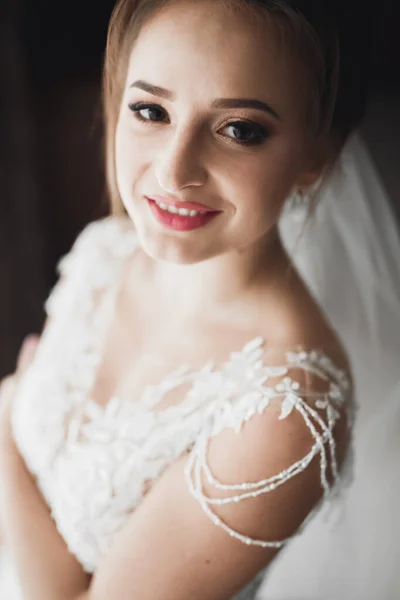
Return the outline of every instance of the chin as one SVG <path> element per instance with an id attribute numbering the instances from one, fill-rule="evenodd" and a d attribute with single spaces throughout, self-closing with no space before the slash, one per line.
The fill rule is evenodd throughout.
<path id="1" fill-rule="evenodd" d="M 207 244 L 199 238 L 195 239 L 189 236 L 185 239 L 173 234 L 164 233 L 155 231 L 142 226 L 138 223 L 136 229 L 141 247 L 146 254 L 155 261 L 167 262 L 179 265 L 186 265 L 197 264 L 211 259 L 219 254 Z"/>
<path id="2" fill-rule="evenodd" d="M 185 265 L 197 264 L 211 259 L 225 252 L 220 243 L 216 248 L 215 241 L 215 232 L 212 236 L 205 230 L 200 230 L 185 233 L 181 233 L 163 228 L 152 222 L 152 215 L 144 214 L 133 200 L 124 203 L 125 208 L 134 224 L 141 248 L 152 260 L 157 261 Z"/>

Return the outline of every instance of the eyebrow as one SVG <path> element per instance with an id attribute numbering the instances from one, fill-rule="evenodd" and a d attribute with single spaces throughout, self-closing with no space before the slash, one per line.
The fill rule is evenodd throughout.
<path id="1" fill-rule="evenodd" d="M 266 112 L 274 117 L 278 120 L 282 120 L 279 115 L 267 102 L 256 99 L 236 98 L 221 98 L 219 99 L 215 99 L 212 103 L 212 108 L 252 108 Z M 170 101 L 175 99 L 175 95 L 170 91 L 164 88 L 149 83 L 142 80 L 137 80 L 130 86 L 131 88 L 135 87 L 154 95 Z"/>

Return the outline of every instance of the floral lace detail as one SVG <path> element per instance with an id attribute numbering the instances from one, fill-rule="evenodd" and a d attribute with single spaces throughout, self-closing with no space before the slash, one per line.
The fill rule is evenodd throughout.
<path id="1" fill-rule="evenodd" d="M 339 481 L 333 432 L 336 421 L 340 418 L 340 407 L 345 404 L 351 387 L 344 372 L 336 368 L 330 359 L 320 351 L 287 353 L 287 365 L 270 367 L 264 365 L 260 358 L 263 353 L 263 338 L 258 338 L 248 343 L 240 353 L 233 353 L 232 358 L 220 372 L 223 380 L 220 387 L 220 394 L 212 405 L 209 427 L 204 427 L 197 439 L 186 466 L 185 472 L 190 491 L 199 502 L 203 510 L 215 524 L 225 530 L 231 536 L 249 545 L 280 548 L 289 540 L 271 541 L 259 540 L 240 534 L 224 523 L 211 509 L 212 505 L 229 504 L 271 492 L 306 469 L 316 455 L 320 455 L 321 484 L 326 499 Z M 207 463 L 208 445 L 210 439 L 229 426 L 238 432 L 254 415 L 263 413 L 276 397 L 281 400 L 280 420 L 285 419 L 295 410 L 301 414 L 315 441 L 307 455 L 301 458 L 288 468 L 267 479 L 256 482 L 243 482 L 239 484 L 223 484 L 214 477 Z M 300 384 L 289 376 L 292 368 L 301 368 L 328 382 L 328 391 L 315 393 L 301 388 Z M 204 495 L 202 489 L 202 473 L 210 486 L 232 494 L 222 498 L 214 498 Z M 326 420 L 304 399 L 311 396 L 317 408 L 325 411 Z M 329 485 L 327 475 L 328 463 L 332 469 L 333 485 Z M 282 377 L 276 385 L 268 387 L 268 379 Z"/>
<path id="2" fill-rule="evenodd" d="M 342 409 L 351 406 L 351 391 L 347 375 L 338 369 L 323 352 L 289 352 L 282 366 L 266 366 L 262 360 L 264 340 L 260 337 L 250 341 L 239 351 L 233 352 L 225 363 L 217 370 L 212 360 L 196 371 L 182 365 L 157 385 L 147 386 L 140 398 L 132 402 L 114 397 L 102 408 L 89 397 L 100 361 L 101 353 L 126 259 L 134 252 L 138 244 L 135 232 L 125 219 L 109 218 L 88 227 L 79 238 L 72 252 L 59 263 L 63 281 L 57 285 L 46 304 L 47 310 L 53 321 L 45 331 L 37 354 L 21 385 L 12 416 L 14 434 L 17 444 L 51 509 L 53 517 L 70 550 L 79 560 L 87 572 L 93 572 L 118 531 L 123 527 L 154 481 L 179 457 L 188 452 L 185 472 L 190 491 L 214 523 L 247 544 L 279 547 L 284 541 L 253 540 L 232 530 L 218 519 L 212 509 L 213 504 L 237 501 L 271 491 L 307 467 L 316 454 L 320 455 L 321 483 L 326 498 L 331 490 L 326 477 L 327 464 L 332 467 L 335 485 L 339 480 L 336 465 L 333 427 Z M 226 486 L 215 479 L 205 459 L 209 440 L 227 427 L 239 432 L 243 424 L 267 409 L 273 398 L 282 401 L 280 419 L 285 419 L 295 410 L 301 414 L 315 441 L 309 453 L 285 471 L 263 481 Z M 307 401 L 305 392 L 291 375 L 291 370 L 298 368 L 308 371 L 326 382 L 326 390 L 314 396 L 315 408 Z M 156 408 L 168 392 L 188 383 L 190 387 L 181 403 L 164 409 Z M 216 487 L 233 493 L 223 500 L 208 499 L 201 490 L 201 472 Z M 268 386 L 269 380 L 277 378 L 280 382 Z"/>

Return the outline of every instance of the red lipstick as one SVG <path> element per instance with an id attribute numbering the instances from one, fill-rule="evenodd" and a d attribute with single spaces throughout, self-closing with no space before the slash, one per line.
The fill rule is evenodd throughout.
<path id="1" fill-rule="evenodd" d="M 148 203 L 151 211 L 157 222 L 170 229 L 178 231 L 189 231 L 203 227 L 219 215 L 223 211 L 214 211 L 200 204 L 188 202 L 174 202 L 167 198 L 159 196 L 153 196 L 151 197 L 146 197 Z M 188 211 L 197 211 L 197 215 L 181 215 L 176 213 L 172 213 L 160 207 L 156 202 L 159 202 L 168 206 L 173 206 L 178 209 L 185 209 Z"/>

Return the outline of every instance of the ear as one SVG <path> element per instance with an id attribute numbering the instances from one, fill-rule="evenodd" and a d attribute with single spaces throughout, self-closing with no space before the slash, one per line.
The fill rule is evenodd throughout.
<path id="1" fill-rule="evenodd" d="M 301 174 L 301 175 L 297 180 L 295 186 L 297 189 L 301 190 L 306 193 L 309 189 L 313 187 L 321 177 L 323 173 L 324 169 L 319 170 L 309 171 Z"/>
<path id="2" fill-rule="evenodd" d="M 313 152 L 306 162 L 304 169 L 297 179 L 295 187 L 306 192 L 316 184 L 321 178 L 329 167 L 330 161 L 330 154 L 327 148 L 321 148 L 319 145 L 318 149 Z"/>

